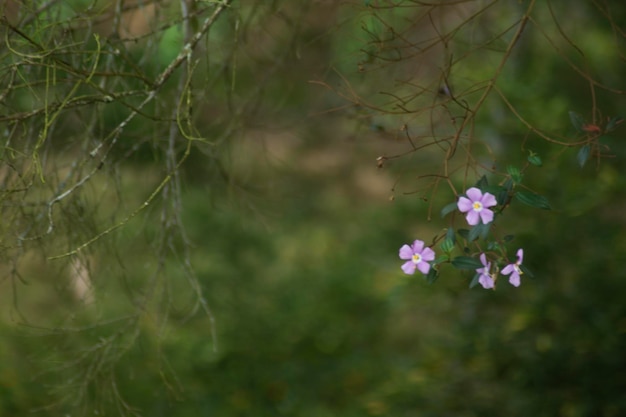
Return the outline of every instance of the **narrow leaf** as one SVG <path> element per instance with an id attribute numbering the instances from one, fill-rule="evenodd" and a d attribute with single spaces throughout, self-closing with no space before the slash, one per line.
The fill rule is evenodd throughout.
<path id="1" fill-rule="evenodd" d="M 483 175 L 477 182 L 474 186 L 482 190 L 483 188 L 488 186 L 488 181 L 485 175 Z"/>
<path id="2" fill-rule="evenodd" d="M 587 144 L 582 147 L 579 151 L 577 155 L 577 159 L 578 163 L 581 168 L 584 167 L 584 166 L 588 159 L 590 155 L 591 146 Z"/>
<path id="3" fill-rule="evenodd" d="M 451 263 L 454 267 L 458 269 L 469 270 L 475 270 L 484 266 L 482 264 L 478 259 L 472 257 L 464 256 L 458 256 L 452 259 Z"/>
<path id="4" fill-rule="evenodd" d="M 451 227 L 447 229 L 446 236 L 446 240 L 450 240 L 453 244 L 456 243 L 456 239 L 454 229 Z"/>
<path id="5" fill-rule="evenodd" d="M 433 261 L 433 265 L 437 265 L 446 262 L 448 262 L 450 258 L 449 255 L 445 254 L 442 255 L 438 257 Z"/>
<path id="6" fill-rule="evenodd" d="M 479 231 L 480 237 L 485 241 L 490 230 L 493 223 L 494 222 L 491 222 L 487 224 L 482 224 L 480 229 Z"/>
<path id="7" fill-rule="evenodd" d="M 457 209 L 457 204 L 456 202 L 452 202 L 443 207 L 443 208 L 441 211 L 441 217 L 445 217 L 448 214 Z"/>
<path id="8" fill-rule="evenodd" d="M 479 223 L 479 224 L 473 227 L 470 231 L 468 236 L 468 240 L 471 242 L 475 240 L 480 237 L 484 240 L 486 238 L 489 231 L 492 223 L 487 224 Z"/>
<path id="9" fill-rule="evenodd" d="M 481 190 L 484 192 L 488 192 L 492 194 L 492 195 L 496 195 L 503 190 L 505 188 L 499 185 L 492 185 L 490 186 L 485 187 Z"/>
<path id="10" fill-rule="evenodd" d="M 450 253 L 454 248 L 454 243 L 452 240 L 445 238 L 447 239 L 444 239 L 440 246 L 441 250 L 446 253 Z"/>
<path id="11" fill-rule="evenodd" d="M 624 119 L 620 116 L 615 116 L 609 120 L 605 129 L 608 132 L 614 131 L 616 127 L 623 122 Z"/>
<path id="12" fill-rule="evenodd" d="M 546 198 L 540 195 L 531 192 L 523 191 L 518 191 L 515 195 L 516 198 L 523 203 L 533 207 L 539 208 L 547 210 L 551 210 L 551 206 Z"/>
<path id="13" fill-rule="evenodd" d="M 528 157 L 528 162 L 535 166 L 541 167 L 542 165 L 542 160 L 540 156 L 531 151 Z"/>
<path id="14" fill-rule="evenodd" d="M 510 165 L 508 166 L 507 167 L 507 172 L 512 175 L 517 174 L 521 173 L 520 172 L 519 168 L 515 167 L 515 166 Z"/>
<path id="15" fill-rule="evenodd" d="M 479 233 L 478 226 L 476 226 L 471 229 L 470 230 L 467 241 L 472 242 L 479 238 Z"/>
<path id="16" fill-rule="evenodd" d="M 476 273 L 470 283 L 469 286 L 470 289 L 474 287 L 479 284 L 480 274 Z"/>
<path id="17" fill-rule="evenodd" d="M 569 111 L 569 114 L 570 120 L 575 129 L 580 132 L 583 132 L 583 126 L 585 122 L 581 115 L 578 114 L 572 111 Z"/>
<path id="18" fill-rule="evenodd" d="M 498 205 L 503 206 L 507 204 L 510 199 L 509 192 L 505 189 L 503 189 L 503 190 L 496 194 L 496 198 Z"/>
<path id="19" fill-rule="evenodd" d="M 490 251 L 498 251 L 500 250 L 500 246 L 498 242 L 493 241 L 489 241 L 491 242 L 488 242 L 487 250 Z"/>
<path id="20" fill-rule="evenodd" d="M 522 174 L 518 167 L 511 166 L 507 166 L 507 171 L 510 176 L 510 177 L 514 184 L 520 184 L 522 181 Z"/>
<path id="21" fill-rule="evenodd" d="M 520 268 L 524 274 L 529 276 L 530 278 L 534 278 L 534 275 L 530 269 L 526 266 L 522 264 L 521 266 L 520 264 Z"/>
<path id="22" fill-rule="evenodd" d="M 430 284 L 434 283 L 437 279 L 439 274 L 437 270 L 435 268 L 431 268 L 429 271 L 429 272 L 425 277 L 426 281 Z"/>

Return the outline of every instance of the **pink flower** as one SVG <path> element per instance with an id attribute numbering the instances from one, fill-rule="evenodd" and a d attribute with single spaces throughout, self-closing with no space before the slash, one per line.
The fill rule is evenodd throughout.
<path id="1" fill-rule="evenodd" d="M 420 240 L 415 240 L 412 246 L 406 245 L 406 244 L 401 247 L 399 251 L 399 257 L 403 260 L 408 260 L 401 267 L 405 274 L 413 275 L 416 269 L 417 269 L 424 274 L 428 274 L 431 266 L 428 262 L 435 260 L 435 252 L 431 249 L 427 247 L 424 247 L 424 242 Z"/>
<path id="2" fill-rule="evenodd" d="M 466 218 L 469 225 L 473 226 L 478 224 L 481 219 L 483 224 L 487 224 L 493 221 L 494 214 L 493 211 L 487 208 L 497 205 L 496 197 L 487 192 L 483 194 L 478 188 L 472 187 L 465 192 L 469 198 L 463 197 L 459 197 L 457 204 L 458 209 L 463 213 L 467 213 Z"/>
<path id="3" fill-rule="evenodd" d="M 480 260 L 484 267 L 476 269 L 476 273 L 480 274 L 479 278 L 479 282 L 485 289 L 489 289 L 494 288 L 495 284 L 493 279 L 490 274 L 491 264 L 490 262 L 487 262 L 485 253 L 480 254 Z"/>
<path id="4" fill-rule="evenodd" d="M 516 287 L 520 286 L 520 277 L 523 273 L 520 267 L 523 261 L 523 249 L 519 248 L 516 254 L 517 256 L 517 262 L 509 264 L 502 269 L 501 273 L 504 275 L 510 275 L 509 280 L 510 284 Z"/>

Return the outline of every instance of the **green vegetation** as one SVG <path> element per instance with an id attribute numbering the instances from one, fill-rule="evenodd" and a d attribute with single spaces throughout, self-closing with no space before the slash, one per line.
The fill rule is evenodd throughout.
<path id="1" fill-rule="evenodd" d="M 626 336 L 624 211 L 626 178 L 623 174 L 624 56 L 623 29 L 626 7 L 595 2 L 461 2 L 428 6 L 416 1 L 312 2 L 305 1 L 93 2 L 4 2 L 0 54 L 0 120 L 1 286 L 0 415 L 89 416 L 412 416 L 613 417 L 626 413 Z M 475 271 L 457 270 L 449 259 L 472 266 L 478 258 L 454 236 L 464 218 L 455 208 L 456 196 L 483 178 L 506 198 L 513 184 L 520 190 L 491 228 L 511 255 L 524 247 L 524 263 L 535 275 L 524 274 L 519 289 L 501 279 L 495 292 L 469 286 Z M 397 249 L 419 237 L 440 254 L 454 253 L 438 266 L 439 276 L 403 275 Z"/>

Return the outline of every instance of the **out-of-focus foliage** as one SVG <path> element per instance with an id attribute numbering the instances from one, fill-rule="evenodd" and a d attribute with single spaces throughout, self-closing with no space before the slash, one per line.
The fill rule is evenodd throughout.
<path id="1" fill-rule="evenodd" d="M 626 308 L 621 299 L 626 283 L 624 229 L 623 127 L 599 137 L 571 126 L 570 110 L 592 125 L 624 114 L 624 6 L 607 2 L 387 2 L 277 1 L 77 2 L 1 2 L 5 15 L 0 59 L 2 207 L 2 361 L 0 365 L 0 415 L 41 415 L 250 416 L 619 416 L 626 413 Z M 439 234 L 447 225 L 438 213 L 467 185 L 488 174 L 493 184 L 504 178 L 510 165 L 529 190 L 548 196 L 553 212 L 542 211 L 514 202 L 498 222 L 497 230 L 513 231 L 512 251 L 521 246 L 535 277 L 523 276 L 520 289 L 499 281 L 496 292 L 467 288 L 473 274 L 443 267 L 435 284 L 401 274 L 397 250 L 403 243 Z M 586 143 L 591 153 L 581 169 L 577 155 Z M 542 164 L 527 165 L 528 155 L 540 156 Z M 200 34 L 191 52 L 183 48 Z"/>

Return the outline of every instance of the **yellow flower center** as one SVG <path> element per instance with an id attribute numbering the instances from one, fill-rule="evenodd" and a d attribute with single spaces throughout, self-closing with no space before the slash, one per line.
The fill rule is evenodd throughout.
<path id="1" fill-rule="evenodd" d="M 412 259 L 413 263 L 415 263 L 416 264 L 420 262 L 422 258 L 420 254 L 413 254 Z"/>
<path id="2" fill-rule="evenodd" d="M 473 209 L 476 211 L 481 211 L 483 207 L 482 203 L 481 203 L 477 201 L 473 203 Z"/>

